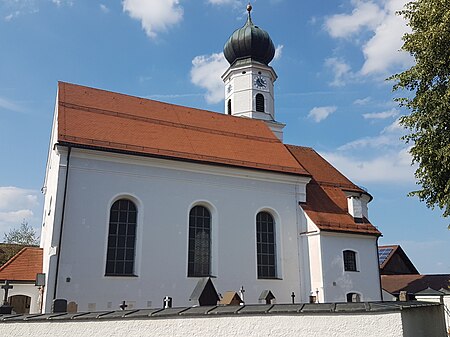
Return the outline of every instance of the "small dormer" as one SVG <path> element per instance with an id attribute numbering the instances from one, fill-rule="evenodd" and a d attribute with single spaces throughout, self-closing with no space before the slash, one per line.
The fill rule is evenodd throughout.
<path id="1" fill-rule="evenodd" d="M 352 191 L 344 191 L 347 197 L 348 213 L 354 218 L 355 222 L 362 222 L 363 218 L 368 218 L 368 203 L 372 199 L 368 193 Z"/>

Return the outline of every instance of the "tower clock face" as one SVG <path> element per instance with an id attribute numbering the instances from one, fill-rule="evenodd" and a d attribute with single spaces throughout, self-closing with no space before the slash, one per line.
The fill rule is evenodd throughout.
<path id="1" fill-rule="evenodd" d="M 267 87 L 267 81 L 264 77 L 260 76 L 256 76 L 254 79 L 254 86 L 259 89 L 266 89 Z"/>

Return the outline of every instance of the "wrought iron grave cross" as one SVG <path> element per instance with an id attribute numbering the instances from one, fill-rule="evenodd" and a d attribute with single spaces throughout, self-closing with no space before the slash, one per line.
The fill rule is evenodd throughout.
<path id="1" fill-rule="evenodd" d="M 9 284 L 9 282 L 10 281 L 6 280 L 4 285 L 1 286 L 1 287 L 4 291 L 4 295 L 3 304 L 6 305 L 8 304 L 7 299 L 8 301 L 8 293 L 10 289 L 13 289 L 13 286 Z"/>

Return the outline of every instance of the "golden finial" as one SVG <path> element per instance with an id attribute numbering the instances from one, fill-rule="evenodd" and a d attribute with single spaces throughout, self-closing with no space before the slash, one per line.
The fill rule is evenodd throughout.
<path id="1" fill-rule="evenodd" d="M 247 11 L 250 13 L 252 9 L 252 7 L 250 3 L 250 1 L 247 6 Z"/>

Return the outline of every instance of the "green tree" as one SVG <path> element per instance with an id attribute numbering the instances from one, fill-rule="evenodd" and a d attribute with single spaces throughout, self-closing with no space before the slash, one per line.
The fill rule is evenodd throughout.
<path id="1" fill-rule="evenodd" d="M 9 232 L 4 234 L 4 243 L 14 244 L 29 245 L 38 245 L 39 241 L 39 237 L 38 237 L 34 228 L 29 225 L 27 221 L 23 220 L 19 228 L 11 229 Z"/>
<path id="2" fill-rule="evenodd" d="M 409 69 L 388 79 L 397 81 L 393 86 L 394 91 L 401 89 L 409 91 L 406 97 L 396 99 L 400 105 L 406 107 L 411 113 L 400 118 L 400 124 L 408 129 L 408 134 L 402 138 L 411 146 L 410 152 L 414 163 L 418 164 L 415 176 L 420 189 L 410 192 L 409 195 L 418 197 L 421 201 L 425 201 L 428 207 L 433 208 L 437 205 L 443 212 L 443 216 L 447 218 L 450 214 L 450 47 L 450 0 L 417 0 L 407 4 L 404 10 L 399 12 L 407 21 L 411 29 L 410 33 L 405 34 L 403 38 L 404 42 L 402 50 L 410 53 L 415 59 L 415 64 Z"/>

